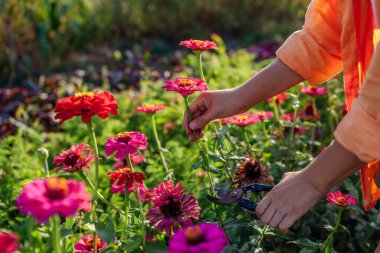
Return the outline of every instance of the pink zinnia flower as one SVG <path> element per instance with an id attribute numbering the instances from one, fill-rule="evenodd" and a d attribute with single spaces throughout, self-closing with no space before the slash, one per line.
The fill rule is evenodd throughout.
<path id="1" fill-rule="evenodd" d="M 144 134 L 137 132 L 123 132 L 116 135 L 116 137 L 112 137 L 107 140 L 105 144 L 105 154 L 107 157 L 116 152 L 115 157 L 119 159 L 124 159 L 127 153 L 131 155 L 135 154 L 138 149 L 143 150 L 147 148 L 147 140 Z"/>
<path id="2" fill-rule="evenodd" d="M 137 112 L 154 113 L 158 111 L 166 109 L 165 108 L 165 106 L 160 104 L 145 104 L 141 106 L 138 106 L 136 110 Z"/>
<path id="3" fill-rule="evenodd" d="M 50 177 L 44 180 L 40 179 L 37 179 L 32 182 L 25 185 L 21 194 L 16 201 L 16 205 L 20 207 L 21 211 L 26 214 L 30 214 L 36 218 L 37 222 L 45 222 L 53 215 L 58 214 L 64 217 L 74 216 L 79 210 L 88 211 L 91 209 L 91 195 L 86 190 L 85 184 L 82 182 L 78 182 L 75 180 L 68 180 L 61 178 Z"/>
<path id="4" fill-rule="evenodd" d="M 144 155 L 143 155 L 139 153 L 136 153 L 130 156 L 131 160 L 132 166 L 135 166 L 140 164 L 144 162 L 145 158 Z M 128 167 L 128 164 L 126 158 L 122 159 L 115 158 L 116 164 L 115 162 L 114 167 L 115 169 L 119 169 L 123 168 Z"/>
<path id="5" fill-rule="evenodd" d="M 0 248 L 2 253 L 13 253 L 17 251 L 20 247 L 19 246 L 19 239 L 18 235 L 14 233 L 10 233 L 2 232 L 0 230 Z"/>
<path id="6" fill-rule="evenodd" d="M 193 194 L 188 195 L 184 193 L 185 191 L 184 187 L 181 187 L 180 182 L 174 185 L 170 179 L 169 181 L 157 185 L 153 191 L 152 198 L 153 206 L 147 211 L 147 218 L 150 222 L 150 226 L 157 226 L 157 230 L 160 232 L 165 231 L 166 235 L 170 235 L 174 232 L 177 232 L 180 228 L 189 226 L 193 224 L 191 218 L 199 219 L 200 212 L 200 208 L 196 199 Z"/>
<path id="7" fill-rule="evenodd" d="M 270 103 L 273 101 L 274 98 L 276 102 L 276 104 L 282 104 L 287 98 L 287 97 L 286 93 L 282 92 L 283 93 L 280 93 L 277 95 L 273 97 L 268 99 L 267 101 Z"/>
<path id="8" fill-rule="evenodd" d="M 240 114 L 227 118 L 229 119 L 224 119 L 229 123 L 234 124 L 240 126 L 245 127 L 245 126 L 254 124 L 257 122 L 257 118 L 255 115 L 248 113 L 242 113 L 244 114 Z"/>
<path id="9" fill-rule="evenodd" d="M 89 235 L 83 237 L 75 244 L 74 249 L 75 247 L 74 253 L 93 253 L 93 249 L 94 239 L 93 234 L 89 234 Z M 96 236 L 97 252 L 101 252 L 102 250 L 108 246 L 108 244 L 97 235 Z"/>
<path id="10" fill-rule="evenodd" d="M 116 184 L 119 187 L 123 187 L 127 186 L 127 188 L 131 188 L 134 184 L 135 182 L 140 183 L 142 183 L 145 178 L 144 174 L 140 172 L 134 172 L 129 168 L 125 168 L 123 169 L 115 170 L 115 171 L 107 173 L 110 179 L 110 184 L 112 185 Z"/>
<path id="11" fill-rule="evenodd" d="M 222 252 L 226 245 L 228 241 L 223 229 L 214 224 L 210 223 L 200 223 L 199 225 L 191 226 L 183 229 L 175 234 L 169 242 L 169 246 L 168 253 L 194 253 L 203 252 L 214 253 L 218 253 Z"/>
<path id="12" fill-rule="evenodd" d="M 176 78 L 176 79 L 169 81 L 165 81 L 166 85 L 162 86 L 162 88 L 167 90 L 168 91 L 174 91 L 181 94 L 184 97 L 192 94 L 197 91 L 207 91 L 208 89 L 207 85 L 202 79 L 194 78 Z"/>
<path id="13" fill-rule="evenodd" d="M 341 191 L 338 191 L 334 192 L 328 192 L 326 200 L 327 200 L 327 204 L 332 205 L 342 206 L 345 207 L 351 205 L 357 205 L 357 203 L 358 203 L 356 198 L 350 195 L 346 194 L 342 194 L 342 192 Z"/>
<path id="14" fill-rule="evenodd" d="M 94 162 L 96 158 L 92 154 L 92 150 L 88 144 L 80 144 L 76 146 L 72 146 L 69 150 L 63 152 L 54 158 L 53 163 L 57 164 L 61 164 L 64 166 L 60 166 L 55 168 L 55 172 L 58 172 L 60 170 L 64 170 L 64 171 L 72 173 L 81 169 L 87 170 L 91 168 L 87 165 L 90 163 Z M 82 153 L 86 151 L 86 152 L 83 156 Z"/>
<path id="15" fill-rule="evenodd" d="M 288 114 L 284 114 L 281 116 L 281 120 L 282 119 L 286 121 L 293 121 L 295 120 L 294 113 L 286 113 Z"/>
<path id="16" fill-rule="evenodd" d="M 317 86 L 307 86 L 309 87 L 304 87 L 301 89 L 301 93 L 311 96 L 315 96 L 327 94 L 326 87 L 324 86 L 319 87 Z"/>
<path id="17" fill-rule="evenodd" d="M 217 46 L 215 42 L 206 40 L 195 40 L 191 39 L 189 40 L 181 41 L 179 45 L 182 46 L 184 46 L 195 51 L 197 53 L 201 53 L 207 50 L 217 49 Z"/>
<path id="18" fill-rule="evenodd" d="M 255 116 L 257 120 L 262 121 L 266 119 L 268 119 L 273 117 L 273 113 L 269 111 L 265 112 L 259 112 L 252 114 Z"/>

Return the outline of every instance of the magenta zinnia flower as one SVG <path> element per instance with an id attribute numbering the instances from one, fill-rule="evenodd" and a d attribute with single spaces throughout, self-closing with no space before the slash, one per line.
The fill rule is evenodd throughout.
<path id="1" fill-rule="evenodd" d="M 206 40 L 195 40 L 191 39 L 189 40 L 181 41 L 179 45 L 182 46 L 184 46 L 197 52 L 201 53 L 206 50 L 217 49 L 217 46 L 215 42 Z"/>
<path id="2" fill-rule="evenodd" d="M 138 106 L 136 110 L 138 112 L 151 113 L 151 114 L 161 110 L 164 110 L 165 108 L 165 106 L 160 104 L 145 104 L 141 106 Z"/>
<path id="3" fill-rule="evenodd" d="M 257 120 L 262 121 L 266 119 L 268 119 L 273 117 L 273 113 L 269 111 L 265 112 L 259 112 L 252 114 L 255 116 Z"/>
<path id="4" fill-rule="evenodd" d="M 18 235 L 14 233 L 10 233 L 2 232 L 0 230 L 0 248 L 2 253 L 12 253 L 16 252 L 19 248 L 19 239 Z"/>
<path id="5" fill-rule="evenodd" d="M 93 234 L 89 234 L 89 235 L 83 237 L 76 243 L 74 247 L 75 249 L 74 253 L 93 253 L 93 247 L 94 243 Z M 108 246 L 108 244 L 98 236 L 96 235 L 97 252 L 101 252 L 102 250 Z"/>
<path id="6" fill-rule="evenodd" d="M 268 99 L 267 101 L 270 103 L 273 101 L 274 98 L 276 102 L 276 104 L 280 104 L 287 99 L 287 97 L 286 93 L 282 92 L 283 93 L 280 93 L 277 95 L 273 97 Z"/>
<path id="7" fill-rule="evenodd" d="M 248 113 L 242 113 L 244 114 L 239 114 L 222 120 L 222 124 L 226 122 L 229 123 L 234 124 L 239 126 L 244 127 L 248 125 L 251 125 L 256 123 L 258 119 L 257 118 L 255 115 Z"/>
<path id="8" fill-rule="evenodd" d="M 90 163 L 94 162 L 96 158 L 92 154 L 92 150 L 88 144 L 80 144 L 76 146 L 72 146 L 69 150 L 63 152 L 54 158 L 53 163 L 58 164 L 62 164 L 63 166 L 56 167 L 55 170 L 57 172 L 60 170 L 64 170 L 64 171 L 72 173 L 81 169 L 87 170 L 91 168 L 87 165 Z M 85 151 L 87 152 L 83 155 L 81 154 Z"/>
<path id="9" fill-rule="evenodd" d="M 176 79 L 169 81 L 165 81 L 166 85 L 162 86 L 162 88 L 167 90 L 168 91 L 174 91 L 181 94 L 184 97 L 192 94 L 197 91 L 207 91 L 208 89 L 207 85 L 204 81 L 204 80 L 196 78 L 176 78 Z"/>
<path id="10" fill-rule="evenodd" d="M 214 224 L 210 223 L 200 223 L 199 225 L 191 226 L 183 229 L 175 234 L 172 238 L 169 243 L 169 248 L 168 253 L 194 253 L 203 252 L 214 253 L 218 253 L 222 252 L 226 245 L 228 241 L 223 229 Z"/>
<path id="11" fill-rule="evenodd" d="M 188 195 L 184 193 L 185 191 L 184 187 L 181 187 L 181 181 L 175 185 L 170 181 L 159 184 L 153 189 L 152 198 L 153 206 L 147 211 L 147 218 L 150 222 L 150 226 L 157 226 L 157 230 L 160 232 L 165 231 L 167 235 L 171 235 L 173 232 L 177 232 L 182 227 L 186 227 L 192 225 L 192 220 L 190 218 L 199 219 L 200 208 L 196 199 L 193 194 Z"/>
<path id="12" fill-rule="evenodd" d="M 317 87 L 319 86 L 307 86 L 309 87 L 304 87 L 301 89 L 301 93 L 311 96 L 315 97 L 313 96 L 323 95 L 327 93 L 326 88 L 325 86 Z"/>
<path id="13" fill-rule="evenodd" d="M 26 214 L 30 214 L 36 218 L 37 222 L 45 222 L 53 215 L 58 214 L 61 216 L 66 217 L 75 215 L 79 210 L 88 211 L 91 209 L 91 195 L 86 190 L 84 182 L 78 182 L 75 180 L 68 180 L 61 178 L 50 177 L 44 180 L 41 179 L 37 179 L 32 182 L 25 185 L 21 194 L 16 201 L 16 205 L 20 207 L 21 211 Z"/>
<path id="14" fill-rule="evenodd" d="M 357 203 L 358 203 L 356 198 L 350 195 L 346 194 L 342 194 L 342 192 L 341 191 L 338 191 L 334 192 L 328 192 L 326 200 L 327 200 L 327 204 L 332 205 L 341 206 L 345 207 L 351 205 L 357 205 Z"/>
<path id="15" fill-rule="evenodd" d="M 144 134 L 136 131 L 126 132 L 119 133 L 116 137 L 112 137 L 107 140 L 105 144 L 105 154 L 107 157 L 116 152 L 115 157 L 119 159 L 124 159 L 127 153 L 131 155 L 135 154 L 138 149 L 143 150 L 147 148 L 147 140 Z"/>

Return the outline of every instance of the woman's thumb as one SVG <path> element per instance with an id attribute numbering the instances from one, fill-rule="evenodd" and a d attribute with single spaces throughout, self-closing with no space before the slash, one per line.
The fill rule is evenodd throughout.
<path id="1" fill-rule="evenodd" d="M 189 123 L 189 127 L 193 130 L 201 129 L 205 127 L 212 119 L 209 113 L 206 113 L 192 120 L 190 124 Z"/>

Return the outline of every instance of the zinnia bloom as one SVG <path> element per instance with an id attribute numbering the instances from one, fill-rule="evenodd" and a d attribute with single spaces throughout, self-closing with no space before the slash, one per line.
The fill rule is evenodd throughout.
<path id="1" fill-rule="evenodd" d="M 326 200 L 327 200 L 327 204 L 332 205 L 341 206 L 345 207 L 351 205 L 357 205 L 357 203 L 358 203 L 356 198 L 350 195 L 346 194 L 342 194 L 342 192 L 341 191 L 338 191 L 334 192 L 328 192 Z"/>
<path id="2" fill-rule="evenodd" d="M 294 113 L 285 113 L 287 114 L 283 114 L 281 117 L 281 119 L 285 120 L 286 121 L 293 121 L 295 120 Z"/>
<path id="3" fill-rule="evenodd" d="M 257 120 L 262 121 L 266 119 L 272 118 L 273 117 L 273 113 L 269 111 L 267 112 L 260 112 L 254 113 L 254 117 L 255 116 Z"/>
<path id="4" fill-rule="evenodd" d="M 277 95 L 273 97 L 268 99 L 267 101 L 270 103 L 273 101 L 274 98 L 276 102 L 276 104 L 282 104 L 287 98 L 287 97 L 286 93 L 282 92 L 283 93 L 280 93 Z"/>
<path id="5" fill-rule="evenodd" d="M 74 216 L 79 210 L 88 211 L 91 209 L 91 195 L 86 190 L 85 184 L 82 182 L 78 182 L 75 180 L 68 180 L 61 178 L 50 177 L 44 180 L 40 179 L 37 179 L 32 182 L 25 185 L 21 194 L 16 201 L 16 205 L 20 207 L 21 211 L 26 214 L 30 214 L 36 218 L 37 222 L 45 222 L 53 215 L 58 214 L 64 217 Z"/>
<path id="6" fill-rule="evenodd" d="M 117 111 L 118 107 L 117 103 L 113 95 L 107 92 L 102 92 L 96 91 L 95 93 L 91 92 L 76 93 L 75 95 L 58 100 L 55 109 L 56 114 L 55 119 L 60 119 L 59 126 L 65 121 L 70 119 L 76 116 L 81 116 L 83 122 L 88 123 L 93 115 L 97 115 L 103 119 L 107 118 L 110 114 L 117 115 Z"/>
<path id="7" fill-rule="evenodd" d="M 150 226 L 157 226 L 157 230 L 160 232 L 165 231 L 166 235 L 170 235 L 174 232 L 177 232 L 180 228 L 189 226 L 193 224 L 191 218 L 199 219 L 200 212 L 200 208 L 196 199 L 193 194 L 188 195 L 184 193 L 185 191 L 184 187 L 181 187 L 180 182 L 174 185 L 170 179 L 169 181 L 157 185 L 153 190 L 152 197 L 153 206 L 147 211 L 147 218 L 150 222 Z"/>
<path id="8" fill-rule="evenodd" d="M 317 109 L 315 105 L 312 103 L 308 102 L 304 108 L 299 112 L 298 116 L 303 119 L 307 121 L 316 121 L 320 119 L 320 114 Z"/>
<path id="9" fill-rule="evenodd" d="M 174 91 L 181 94 L 184 97 L 192 94 L 197 91 L 207 91 L 208 89 L 207 85 L 204 81 L 204 80 L 196 78 L 178 78 L 169 81 L 165 81 L 166 85 L 162 86 L 162 88 L 167 90 L 168 91 Z"/>
<path id="10" fill-rule="evenodd" d="M 60 169 L 61 170 L 72 173 L 81 169 L 87 170 L 91 168 L 87 164 L 94 162 L 96 158 L 92 154 L 92 150 L 88 144 L 80 144 L 76 146 L 72 146 L 69 150 L 63 152 L 54 158 L 53 163 L 58 164 L 62 164 L 63 166 L 56 167 L 55 170 L 57 173 Z M 86 152 L 83 156 L 82 153 L 86 151 Z"/>
<path id="11" fill-rule="evenodd" d="M 257 122 L 257 118 L 255 115 L 248 113 L 242 113 L 244 114 L 240 114 L 224 119 L 225 122 L 233 124 L 244 127 L 248 125 L 251 125 L 256 123 Z M 222 124 L 224 123 L 222 119 Z"/>
<path id="12" fill-rule="evenodd" d="M 105 144 L 105 154 L 107 157 L 116 152 L 115 157 L 119 159 L 124 159 L 127 153 L 131 155 L 135 154 L 138 149 L 143 150 L 147 148 L 147 140 L 144 134 L 137 132 L 125 132 L 119 133 L 116 137 L 112 137 L 107 140 Z"/>
<path id="13" fill-rule="evenodd" d="M 144 155 L 143 155 L 139 153 L 136 153 L 130 156 L 131 160 L 132 166 L 135 166 L 140 164 L 144 162 L 145 158 Z M 120 169 L 123 168 L 128 167 L 127 159 L 126 158 L 122 159 L 115 158 L 116 163 L 114 164 L 114 168 L 116 169 Z"/>
<path id="14" fill-rule="evenodd" d="M 199 225 L 191 226 L 183 229 L 175 234 L 169 242 L 169 246 L 168 253 L 196 253 L 201 252 L 214 253 L 218 253 L 222 252 L 226 245 L 228 241 L 223 229 L 214 224 L 210 223 L 200 223 Z"/>
<path id="15" fill-rule="evenodd" d="M 107 173 L 110 179 L 110 184 L 112 185 L 116 184 L 119 187 L 125 187 L 125 185 L 129 188 L 133 186 L 134 182 L 141 183 L 145 180 L 145 177 L 143 173 L 139 172 L 134 172 L 129 168 L 125 168 L 123 169 L 115 170 L 115 171 Z"/>
<path id="16" fill-rule="evenodd" d="M 197 53 L 201 53 L 207 50 L 217 49 L 217 46 L 215 42 L 206 40 L 195 40 L 191 39 L 189 40 L 181 41 L 179 45 L 182 46 L 184 46 L 195 51 Z"/>
<path id="17" fill-rule="evenodd" d="M 18 235 L 14 233 L 10 233 L 2 232 L 0 230 L 0 248 L 2 253 L 13 253 L 19 249 L 19 242 L 18 244 L 19 239 Z"/>
<path id="18" fill-rule="evenodd" d="M 248 160 L 243 162 L 235 171 L 235 176 L 234 181 L 237 183 L 238 187 L 249 185 L 250 185 L 254 183 L 269 184 L 273 184 L 274 182 L 274 177 L 269 173 L 269 169 L 268 166 L 261 166 L 260 161 L 252 158 Z"/>
<path id="19" fill-rule="evenodd" d="M 160 104 L 156 105 L 158 104 L 145 104 L 141 106 L 138 106 L 136 110 L 137 112 L 154 113 L 158 111 L 166 109 L 165 108 L 165 106 Z"/>
<path id="20" fill-rule="evenodd" d="M 89 235 L 83 237 L 75 244 L 74 249 L 75 247 L 74 253 L 93 253 L 93 249 L 94 239 L 93 234 L 89 234 Z M 108 244 L 97 235 L 96 236 L 97 252 L 101 252 L 102 250 L 108 246 Z"/>
<path id="21" fill-rule="evenodd" d="M 319 87 L 317 86 L 307 86 L 309 87 L 304 87 L 301 89 L 301 93 L 311 96 L 315 96 L 327 94 L 326 87 L 324 86 Z"/>

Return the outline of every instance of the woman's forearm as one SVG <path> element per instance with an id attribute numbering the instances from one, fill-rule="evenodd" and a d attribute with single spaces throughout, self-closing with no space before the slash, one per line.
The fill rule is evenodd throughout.
<path id="1" fill-rule="evenodd" d="M 234 89 L 235 98 L 240 101 L 239 112 L 244 112 L 256 104 L 267 99 L 276 95 L 283 91 L 288 89 L 293 86 L 305 80 L 299 75 L 284 64 L 280 60 L 276 59 L 275 61 L 265 68 L 259 72 L 240 86 Z"/>

